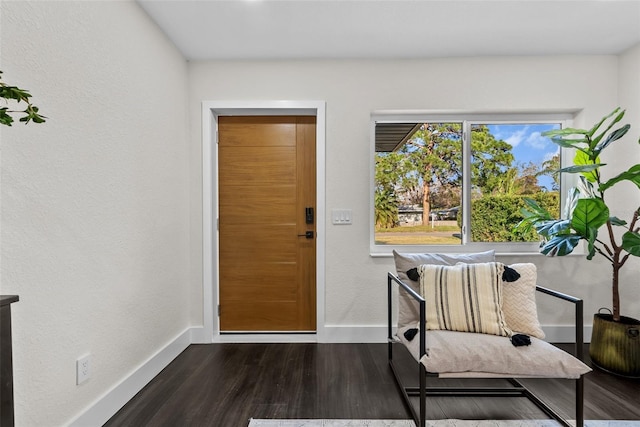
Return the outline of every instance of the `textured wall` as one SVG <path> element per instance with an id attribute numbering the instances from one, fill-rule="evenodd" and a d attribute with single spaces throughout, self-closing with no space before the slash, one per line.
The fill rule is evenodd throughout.
<path id="1" fill-rule="evenodd" d="M 624 140 L 619 140 L 620 144 L 616 144 L 612 157 L 611 164 L 623 166 L 627 168 L 640 162 L 640 147 L 639 143 L 640 133 L 640 43 L 621 55 L 619 63 L 619 105 L 626 110 L 624 122 L 631 124 L 631 130 Z M 640 319 L 640 258 L 631 258 L 624 268 L 620 283 L 621 303 L 621 314 Z M 624 218 L 630 218 L 633 211 L 640 208 L 640 192 L 630 182 L 624 182 L 617 191 L 614 196 L 622 202 L 619 209 Z"/>
<path id="2" fill-rule="evenodd" d="M 327 104 L 326 153 L 326 208 L 353 208 L 353 226 L 333 226 L 326 217 L 326 325 L 383 325 L 385 314 L 385 272 L 392 268 L 392 260 L 369 257 L 370 115 L 373 110 L 444 109 L 481 111 L 485 110 L 582 109 L 574 124 L 587 127 L 618 105 L 618 58 L 614 56 L 565 57 L 464 58 L 394 61 L 276 61 L 270 62 L 236 61 L 190 62 L 190 112 L 193 147 L 200 147 L 200 101 L 205 100 L 325 100 Z M 584 297 L 587 323 L 596 309 L 610 304 L 609 291 L 610 274 L 607 264 L 601 260 L 588 261 L 579 256 L 551 259 L 534 256 L 503 256 L 505 262 L 533 261 L 539 266 L 542 282 Z M 193 149 L 191 160 L 192 222 L 192 251 L 199 252 L 201 216 L 197 196 L 201 190 L 200 155 Z M 560 307 L 545 307 L 545 324 L 568 324 L 572 316 Z M 640 316 L 640 305 L 637 301 L 626 303 L 627 310 Z M 197 291 L 200 284 L 194 280 L 193 308 L 202 304 Z M 193 323 L 200 322 L 201 312 L 193 309 Z M 194 272 L 200 268 L 192 265 Z"/>
<path id="3" fill-rule="evenodd" d="M 583 108 L 576 125 L 588 125 L 620 103 L 638 120 L 637 76 L 640 63 L 638 47 L 620 57 L 482 58 L 417 61 L 312 61 L 195 63 L 188 67 L 189 101 L 187 112 L 187 64 L 134 3 L 126 1 L 58 2 L 5 2 L 1 4 L 2 46 L 0 65 L 6 78 L 30 89 L 49 121 L 46 125 L 2 129 L 2 294 L 17 293 L 22 299 L 14 308 L 16 391 L 18 426 L 64 425 L 191 324 L 202 324 L 200 101 L 205 100 L 327 100 L 327 208 L 353 208 L 354 226 L 333 227 L 327 217 L 327 323 L 342 325 L 381 325 L 384 320 L 384 273 L 392 267 L 391 259 L 373 259 L 368 255 L 369 223 L 369 114 L 377 109 L 500 109 Z M 585 297 L 587 315 L 609 302 L 607 264 L 600 260 L 588 263 L 582 257 L 556 258 L 502 256 L 507 263 L 531 259 L 542 269 L 542 281 Z M 75 359 L 88 352 L 93 354 L 93 377 L 80 387 L 75 385 Z M 622 303 L 626 313 L 640 317 L 639 299 L 628 298 Z M 561 310 L 549 307 L 547 324 L 566 322 Z M 638 265 L 636 261 L 622 279 L 637 282 Z M 618 150 L 611 160 L 624 161 L 627 150 Z M 187 113 L 192 135 L 187 141 Z M 622 85 L 636 91 L 623 95 Z"/>
<path id="4" fill-rule="evenodd" d="M 188 165 L 186 61 L 134 2 L 125 1 L 2 2 L 1 6 L 2 69 L 6 79 L 30 90 L 49 122 L 39 126 L 16 126 L 2 130 L 2 294 L 20 294 L 20 302 L 14 305 L 16 423 L 20 426 L 63 426 L 188 327 L 189 236 Z M 91 379 L 78 387 L 75 383 L 75 359 L 86 353 L 93 354 Z"/>

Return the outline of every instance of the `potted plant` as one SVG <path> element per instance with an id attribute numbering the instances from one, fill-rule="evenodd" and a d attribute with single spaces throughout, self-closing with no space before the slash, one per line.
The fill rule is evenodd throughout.
<path id="1" fill-rule="evenodd" d="M 18 120 L 27 124 L 31 121 L 35 123 L 44 123 L 46 118 L 38 113 L 39 109 L 30 102 L 30 98 L 31 96 L 28 91 L 15 86 L 9 85 L 2 81 L 2 71 L 0 71 L 0 96 L 7 105 L 0 106 L 0 124 L 8 126 L 11 126 L 14 120 L 12 114 L 17 113 L 21 113 L 24 115 Z M 23 110 L 10 110 L 8 106 L 9 103 L 14 103 L 16 104 L 25 103 L 27 107 Z"/>
<path id="2" fill-rule="evenodd" d="M 617 184 L 628 181 L 640 189 L 640 164 L 635 165 L 611 178 L 604 180 L 600 170 L 606 166 L 600 159 L 600 154 L 614 142 L 623 137 L 631 127 L 627 124 L 612 130 L 623 117 L 625 112 L 617 108 L 589 129 L 579 129 L 569 128 L 549 131 L 542 134 L 550 137 L 555 144 L 575 150 L 574 164 L 557 171 L 579 175 L 578 184 L 569 190 L 564 217 L 559 219 L 554 218 L 544 209 L 531 199 L 525 199 L 526 208 L 521 209 L 524 219 L 516 226 L 516 230 L 528 231 L 533 227 L 542 239 L 540 252 L 549 256 L 562 256 L 571 253 L 581 241 L 586 242 L 588 260 L 592 259 L 596 254 L 606 258 L 612 266 L 612 305 L 611 314 L 595 313 L 589 354 L 595 366 L 623 376 L 640 377 L 640 321 L 620 314 L 619 272 L 631 256 L 640 256 L 640 237 L 638 219 L 640 207 L 634 211 L 629 222 L 612 215 L 606 199 L 606 192 Z"/>

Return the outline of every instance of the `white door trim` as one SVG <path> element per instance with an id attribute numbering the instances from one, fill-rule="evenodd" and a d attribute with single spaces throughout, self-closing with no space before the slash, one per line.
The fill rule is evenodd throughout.
<path id="1" fill-rule="evenodd" d="M 202 162 L 203 266 L 203 342 L 325 342 L 325 176 L 325 118 L 326 103 L 322 101 L 202 101 Z M 316 115 L 316 162 L 317 166 L 316 209 L 317 226 L 316 279 L 317 325 L 316 334 L 247 334 L 221 335 L 217 310 L 219 298 L 219 277 L 218 273 L 219 245 L 217 228 L 218 208 L 217 119 L 218 115 Z"/>

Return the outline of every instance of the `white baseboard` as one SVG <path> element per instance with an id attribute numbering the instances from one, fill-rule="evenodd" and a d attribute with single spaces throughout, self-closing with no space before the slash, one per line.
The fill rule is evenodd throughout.
<path id="1" fill-rule="evenodd" d="M 190 344 L 210 344 L 212 341 L 210 336 L 208 336 L 204 327 L 191 327 L 190 330 L 190 337 L 191 339 Z"/>
<path id="2" fill-rule="evenodd" d="M 172 361 L 192 343 L 192 328 L 189 328 L 179 335 L 172 341 L 145 362 L 131 374 L 98 399 L 83 412 L 69 423 L 69 427 L 86 427 L 103 425 Z"/>
<path id="3" fill-rule="evenodd" d="M 387 330 L 387 326 L 364 326 L 360 325 L 356 326 L 326 325 L 325 328 L 325 336 L 323 341 L 327 343 L 386 343 L 388 334 Z"/>
<path id="4" fill-rule="evenodd" d="M 144 363 L 130 375 L 93 403 L 87 409 L 68 424 L 71 427 L 85 427 L 103 425 L 172 361 L 191 344 L 202 343 L 211 343 L 211 339 L 206 337 L 202 326 L 187 329 Z M 353 326 L 327 325 L 324 329 L 322 343 L 387 343 L 387 326 Z M 216 343 L 229 342 L 316 342 L 315 335 L 300 335 L 293 340 L 291 336 L 283 335 L 279 340 L 277 336 L 263 336 L 258 340 L 259 335 L 222 336 Z M 547 341 L 560 343 L 574 342 L 575 336 L 574 328 L 570 326 L 543 326 Z M 591 326 L 585 326 L 584 331 L 585 342 L 590 342 L 591 332 Z"/>

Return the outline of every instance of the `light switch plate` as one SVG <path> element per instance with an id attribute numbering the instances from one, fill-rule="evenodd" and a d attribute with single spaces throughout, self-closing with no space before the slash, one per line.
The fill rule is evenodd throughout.
<path id="1" fill-rule="evenodd" d="M 352 225 L 352 209 L 332 209 L 332 223 L 335 225 Z"/>

